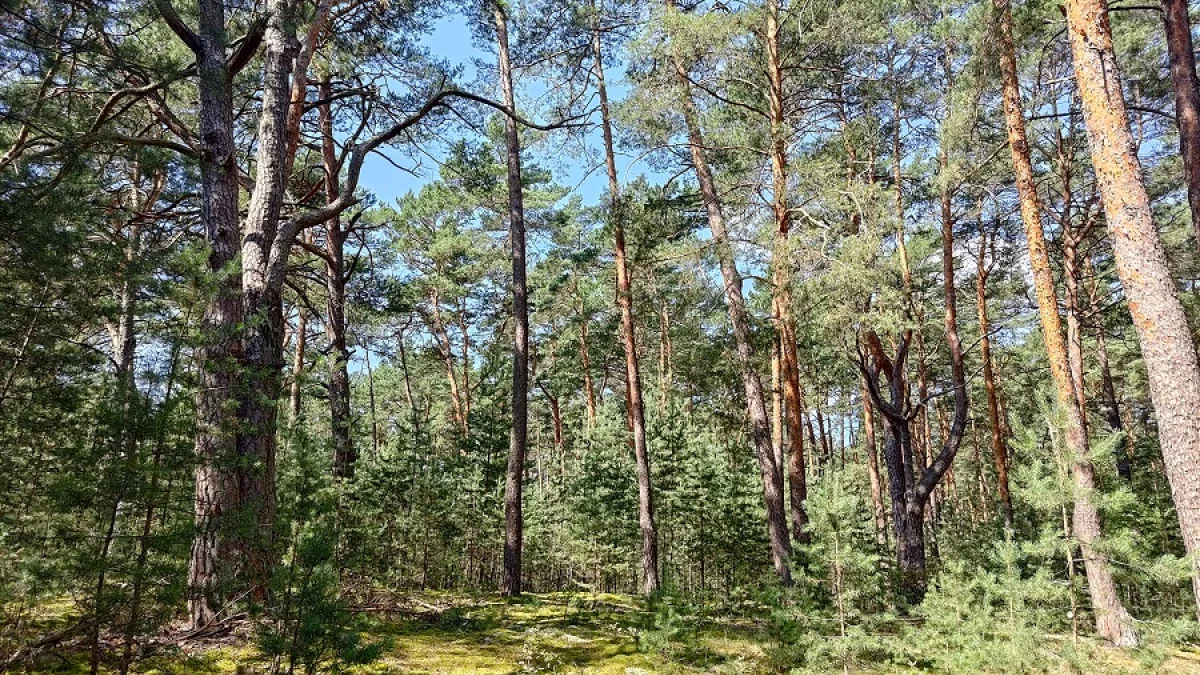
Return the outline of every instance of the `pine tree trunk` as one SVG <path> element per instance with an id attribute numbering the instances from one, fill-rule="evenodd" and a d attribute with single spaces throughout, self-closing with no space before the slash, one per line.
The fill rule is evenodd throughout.
<path id="1" fill-rule="evenodd" d="M 1171 80 L 1175 95 L 1176 111 L 1180 149 L 1182 155 L 1192 224 L 1197 246 L 1200 246 L 1200 80 L 1197 76 L 1189 12 L 1189 3 L 1185 0 L 1161 0 L 1164 21 Z"/>
<path id="2" fill-rule="evenodd" d="M 977 260 L 976 297 L 977 316 L 980 334 L 980 355 L 988 410 L 989 424 L 991 431 L 991 447 L 997 475 L 997 490 L 1006 527 L 1011 528 L 1013 524 L 1013 509 L 1008 474 L 1008 456 L 1001 420 L 999 398 L 991 352 L 990 333 L 991 329 L 987 303 L 986 287 L 989 271 L 985 260 L 989 247 L 987 234 L 981 238 L 981 245 Z"/>
<path id="3" fill-rule="evenodd" d="M 522 591 L 522 544 L 523 538 L 522 489 L 528 434 L 528 310 L 526 280 L 526 248 L 519 134 L 516 120 L 506 115 L 505 124 L 509 220 L 512 265 L 513 337 L 512 423 L 505 489 L 505 534 L 502 591 L 506 596 L 519 596 Z M 504 104 L 511 110 L 516 110 L 507 29 L 507 17 L 502 5 L 497 2 L 493 9 L 497 37 L 499 69 Z"/>
<path id="4" fill-rule="evenodd" d="M 587 429 L 594 429 L 597 421 L 597 404 L 595 386 L 592 379 L 589 342 L 589 319 L 583 312 L 583 304 L 581 300 L 581 313 L 582 317 L 579 340 L 580 348 L 581 365 L 585 397 Z"/>
<path id="5" fill-rule="evenodd" d="M 788 185 L 785 139 L 785 120 L 783 84 L 784 70 L 780 55 L 778 12 L 778 0 L 767 0 L 765 39 L 768 82 L 767 94 L 770 129 L 770 151 L 773 182 L 773 206 L 776 242 L 773 257 L 773 302 L 778 317 L 781 375 L 785 413 L 790 500 L 795 541 L 800 545 L 808 542 L 807 523 L 808 519 L 804 504 L 807 494 L 804 466 L 805 461 L 799 399 L 800 385 L 795 322 L 792 310 L 791 265 L 788 242 L 791 226 L 787 195 Z"/>
<path id="6" fill-rule="evenodd" d="M 875 525 L 876 541 L 881 548 L 886 547 L 888 542 L 886 511 L 882 495 L 882 479 L 880 473 L 877 442 L 875 432 L 875 422 L 874 405 L 864 382 L 862 391 L 864 442 L 867 455 L 867 465 L 870 488 L 870 494 Z"/>
<path id="7" fill-rule="evenodd" d="M 340 478 L 353 478 L 357 455 L 353 443 L 348 366 L 350 355 L 346 337 L 347 327 L 345 307 L 346 295 L 346 274 L 344 258 L 344 245 L 348 233 L 341 227 L 340 217 L 335 216 L 326 223 L 326 264 L 327 312 L 326 331 L 330 349 L 328 362 L 329 374 L 329 389 L 334 476 Z M 338 167 L 332 117 L 329 102 L 319 106 L 319 121 L 322 138 L 322 155 L 326 198 L 330 202 L 336 200 L 340 192 Z M 319 98 L 327 102 L 332 95 L 329 79 L 327 75 L 319 84 Z"/>
<path id="8" fill-rule="evenodd" d="M 289 407 L 290 421 L 293 426 L 298 422 L 301 412 L 302 398 L 302 380 L 304 371 L 307 342 L 307 334 L 308 314 L 307 309 L 301 306 L 298 311 L 296 326 L 294 333 L 295 339 L 289 398 Z"/>
<path id="9" fill-rule="evenodd" d="M 615 241 L 616 295 L 621 317 L 621 335 L 625 358 L 627 387 L 635 457 L 639 500 L 639 524 L 642 542 L 640 591 L 648 596 L 657 592 L 660 586 L 657 532 L 654 515 L 650 464 L 646 430 L 644 405 L 639 362 L 637 353 L 631 284 L 626 252 L 625 233 L 613 143 L 608 99 L 603 68 L 603 56 L 600 27 L 598 22 L 593 35 L 593 47 L 604 144 L 610 196 L 610 213 L 613 219 Z"/>
<path id="10" fill-rule="evenodd" d="M 733 329 L 737 360 L 745 393 L 755 455 L 760 469 L 773 564 L 780 581 L 785 585 L 791 585 L 790 559 L 792 550 L 785 514 L 782 470 L 775 462 L 762 382 L 754 365 L 748 315 L 742 290 L 742 279 L 735 262 L 733 249 L 727 233 L 719 195 L 708 163 L 696 106 L 691 97 L 689 79 L 682 59 L 676 50 L 673 54 L 673 63 L 682 96 L 681 100 L 691 157 L 712 236 L 713 248 L 719 260 L 730 319 Z M 673 0 L 666 0 L 668 11 L 676 11 Z"/>
<path id="11" fill-rule="evenodd" d="M 237 335 L 242 309 L 235 264 L 239 247 L 238 178 L 233 132 L 232 77 L 227 65 L 224 3 L 220 0 L 201 0 L 198 4 L 198 31 L 190 36 L 185 26 L 171 26 L 197 55 L 201 190 L 201 218 L 209 251 L 207 270 L 215 285 L 201 321 L 196 406 L 195 452 L 197 459 L 194 506 L 195 532 L 190 552 L 187 588 L 189 622 L 196 629 L 214 621 L 229 589 L 236 566 L 233 556 L 231 519 L 238 507 L 236 424 L 232 402 L 237 394 L 240 351 Z M 158 1 L 166 16 L 174 12 L 165 0 Z"/>
<path id="12" fill-rule="evenodd" d="M 435 285 L 430 289 L 430 326 L 437 341 L 437 348 L 444 365 L 449 386 L 451 405 L 451 412 L 455 423 L 465 435 L 467 426 L 466 416 L 456 373 L 453 350 L 441 313 L 439 288 Z M 437 271 L 441 272 L 440 266 Z"/>
<path id="13" fill-rule="evenodd" d="M 1120 83 L 1106 5 L 1098 0 L 1071 0 L 1066 3 L 1074 66 L 1094 167 L 1098 181 L 1117 268 L 1141 346 L 1160 435 L 1162 453 L 1186 550 L 1193 558 L 1193 588 L 1200 608 L 1200 416 L 1200 368 L 1189 327 L 1154 224 L 1140 165 L 1134 149 Z"/>
<path id="14" fill-rule="evenodd" d="M 1097 360 L 1101 381 L 1101 391 L 1105 406 L 1105 417 L 1111 431 L 1125 434 L 1123 442 L 1113 448 L 1115 465 L 1120 478 L 1127 483 L 1132 482 L 1131 452 L 1133 446 L 1129 435 L 1126 431 L 1122 419 L 1120 406 L 1110 366 L 1106 340 L 1104 333 L 1103 326 L 1099 326 L 1096 332 L 1097 348 Z"/>
<path id="15" fill-rule="evenodd" d="M 1093 547 L 1100 534 L 1100 519 L 1091 497 L 1094 487 L 1087 440 L 1067 361 L 1067 349 L 1058 312 L 1056 293 L 1041 221 L 1042 208 L 1036 187 L 1021 105 L 1009 0 L 994 0 L 1003 84 L 1004 108 L 1008 137 L 1033 275 L 1040 320 L 1057 401 L 1066 418 L 1066 443 L 1072 459 L 1075 488 L 1074 529 L 1085 558 L 1089 592 L 1097 618 L 1097 631 L 1102 638 L 1120 646 L 1136 646 L 1138 639 L 1131 620 L 1118 597 L 1107 559 Z M 1072 29 L 1072 43 L 1077 40 Z"/>

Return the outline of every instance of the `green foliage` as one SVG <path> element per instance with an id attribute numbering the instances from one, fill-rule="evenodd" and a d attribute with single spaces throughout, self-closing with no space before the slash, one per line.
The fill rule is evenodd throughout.
<path id="1" fill-rule="evenodd" d="M 274 573 L 272 604 L 258 626 L 257 645 L 264 657 L 270 660 L 272 673 L 307 673 L 339 671 L 346 665 L 369 663 L 377 659 L 387 645 L 382 641 L 364 642 L 362 636 L 368 625 L 364 616 L 352 612 L 339 587 L 337 522 L 339 493 L 345 486 L 332 483 L 323 460 L 327 453 L 313 444 L 300 431 L 293 440 L 293 465 L 283 468 L 281 486 L 285 494 L 295 495 L 294 501 L 280 513 L 280 520 L 287 533 L 284 561 Z"/>

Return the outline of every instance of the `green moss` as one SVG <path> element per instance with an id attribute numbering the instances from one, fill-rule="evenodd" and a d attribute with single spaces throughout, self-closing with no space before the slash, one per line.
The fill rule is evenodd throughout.
<path id="1" fill-rule="evenodd" d="M 490 596 L 471 597 L 447 594 L 422 594 L 411 598 L 412 611 L 372 616 L 364 639 L 388 641 L 389 648 L 379 661 L 343 670 L 354 675 L 455 675 L 459 674 L 502 675 L 545 673 L 612 675 L 689 675 L 701 673 L 771 673 L 768 638 L 760 626 L 745 620 L 709 620 L 667 649 L 639 652 L 637 637 L 649 617 L 638 598 L 604 594 L 560 594 L 528 595 L 516 601 Z M 163 650 L 138 662 L 133 670 L 140 675 L 216 675 L 266 672 L 267 663 L 252 647 L 226 645 L 197 651 Z M 1091 640 L 1082 640 L 1075 649 L 1090 672 L 1121 673 L 1156 672 L 1200 675 L 1200 653 L 1164 650 L 1147 670 L 1146 655 L 1108 649 Z M 81 651 L 41 664 L 39 672 L 87 673 L 87 651 Z M 1042 647 L 1054 651 L 1064 649 L 1064 641 L 1046 637 Z M 898 672 L 894 666 L 862 672 Z M 54 607 L 40 610 L 51 616 Z"/>

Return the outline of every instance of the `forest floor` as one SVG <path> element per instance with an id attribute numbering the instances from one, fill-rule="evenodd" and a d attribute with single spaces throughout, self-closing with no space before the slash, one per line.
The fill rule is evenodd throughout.
<path id="1" fill-rule="evenodd" d="M 559 673 L 608 675 L 778 673 L 788 671 L 772 657 L 764 627 L 741 618 L 709 619 L 673 638 L 639 645 L 639 635 L 653 620 L 634 597 L 609 594 L 530 594 L 520 601 L 509 601 L 493 596 L 471 596 L 428 593 L 359 607 L 368 618 L 364 639 L 384 646 L 380 657 L 368 665 L 342 667 L 339 672 L 367 675 L 390 673 L 421 675 Z M 252 628 L 248 622 L 217 638 L 161 642 L 152 653 L 136 662 L 132 671 L 141 675 L 249 675 L 269 672 L 270 664 L 254 647 Z M 1200 675 L 1200 652 L 1180 651 L 1149 664 L 1123 652 L 1092 645 L 1087 668 L 1066 666 L 1044 672 L 1160 673 L 1186 675 Z M 14 668 L 9 672 L 88 673 L 88 653 L 81 647 L 40 658 L 32 669 Z M 833 672 L 893 673 L 929 671 L 889 666 Z M 104 661 L 115 664 L 119 649 L 114 641 Z"/>

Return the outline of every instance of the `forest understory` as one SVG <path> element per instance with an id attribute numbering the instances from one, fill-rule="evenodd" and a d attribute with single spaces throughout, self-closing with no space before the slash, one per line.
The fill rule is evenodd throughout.
<path id="1" fill-rule="evenodd" d="M 1193 9 L 1187 0 L 0 0 L 0 673 L 800 673 L 1200 673 L 1200 93 Z"/>
<path id="2" fill-rule="evenodd" d="M 786 630 L 760 618 L 773 612 L 770 606 L 755 602 L 678 605 L 664 599 L 650 607 L 638 596 L 591 592 L 528 594 L 516 601 L 493 595 L 415 592 L 400 594 L 375 594 L 369 602 L 353 603 L 351 610 L 362 615 L 361 640 L 379 646 L 369 663 L 344 667 L 341 672 L 364 675 L 390 673 L 415 675 L 573 673 L 605 675 L 690 674 L 766 674 L 793 670 L 800 645 L 787 641 Z M 1086 635 L 1030 633 L 1011 645 L 1021 628 L 996 640 L 971 643 L 958 636 L 923 633 L 920 618 L 907 617 L 877 624 L 875 635 L 832 636 L 802 673 L 908 673 L 931 672 L 1157 673 L 1180 675 L 1200 673 L 1200 651 L 1155 641 L 1134 652 L 1117 649 Z M 203 631 L 168 631 L 147 641 L 132 672 L 143 674 L 263 674 L 279 666 L 255 647 L 253 622 L 241 615 Z M 87 641 L 68 638 L 44 649 L 30 660 L 34 672 L 71 674 L 89 672 Z M 30 619 L 46 630 L 73 623 L 66 603 L 44 607 Z M 930 639 L 943 641 L 939 649 L 920 657 L 914 648 Z M 120 636 L 104 636 L 107 653 L 119 654 Z M 116 661 L 103 663 L 101 672 L 116 672 Z"/>

